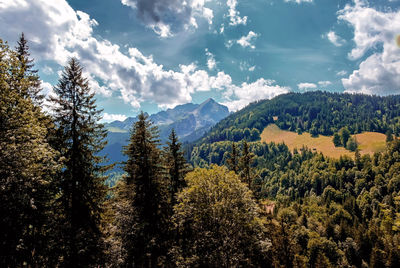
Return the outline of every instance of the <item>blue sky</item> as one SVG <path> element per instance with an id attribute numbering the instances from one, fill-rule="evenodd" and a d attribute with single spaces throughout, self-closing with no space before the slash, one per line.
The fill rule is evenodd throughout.
<path id="1" fill-rule="evenodd" d="M 227 105 L 233 112 L 253 101 L 272 97 L 287 92 L 302 92 L 312 90 L 322 90 L 383 95 L 400 93 L 400 44 L 395 43 L 400 33 L 400 0 L 367 1 L 363 0 L 189 0 L 15 0 L 0 0 L 0 37 L 14 46 L 20 33 L 24 32 L 30 42 L 31 53 L 39 70 L 45 94 L 52 94 L 52 88 L 69 57 L 76 57 L 81 61 L 92 88 L 96 93 L 99 107 L 104 109 L 104 120 L 109 121 L 135 115 L 141 110 L 152 113 L 188 102 L 199 103 L 210 97 Z"/>

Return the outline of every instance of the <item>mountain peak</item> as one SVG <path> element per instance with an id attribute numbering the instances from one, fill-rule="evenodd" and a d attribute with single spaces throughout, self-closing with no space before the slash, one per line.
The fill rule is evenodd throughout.
<path id="1" fill-rule="evenodd" d="M 202 103 L 203 104 L 212 103 L 216 103 L 216 102 L 213 98 L 209 98 Z"/>

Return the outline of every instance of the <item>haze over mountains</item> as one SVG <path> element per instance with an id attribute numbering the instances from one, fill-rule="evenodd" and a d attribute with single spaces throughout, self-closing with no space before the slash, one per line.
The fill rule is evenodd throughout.
<path id="1" fill-rule="evenodd" d="M 153 114 L 149 116 L 150 120 L 159 128 L 161 142 L 164 143 L 173 129 L 175 130 L 181 142 L 191 142 L 198 139 L 202 136 L 214 125 L 229 115 L 229 111 L 227 107 L 218 103 L 211 98 L 210 98 L 200 104 L 187 103 L 183 105 L 179 105 L 172 109 L 170 109 Z M 108 155 L 110 162 L 118 162 L 124 159 L 122 152 L 123 146 L 128 143 L 130 132 L 133 124 L 138 120 L 137 117 L 130 117 L 123 121 L 115 121 L 105 124 L 105 126 L 108 131 L 108 135 L 107 137 L 108 143 L 103 152 Z"/>

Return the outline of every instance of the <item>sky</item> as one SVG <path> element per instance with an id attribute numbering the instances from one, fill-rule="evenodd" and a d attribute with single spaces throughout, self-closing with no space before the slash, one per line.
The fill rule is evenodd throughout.
<path id="1" fill-rule="evenodd" d="M 77 58 L 83 67 L 91 88 L 96 94 L 98 107 L 104 109 L 103 118 L 105 122 L 124 119 L 144 111 L 150 114 L 188 102 L 199 103 L 211 97 L 235 111 L 254 101 L 272 98 L 282 93 L 320 90 L 381 95 L 400 94 L 400 0 L 196 0 L 0 0 L 0 38 L 14 47 L 21 33 L 24 32 L 41 79 L 44 94 L 53 95 L 52 87 L 57 84 L 60 74 L 71 57 Z"/>

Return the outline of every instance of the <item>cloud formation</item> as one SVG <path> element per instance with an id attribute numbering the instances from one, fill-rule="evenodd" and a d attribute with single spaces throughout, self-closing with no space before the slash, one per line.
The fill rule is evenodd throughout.
<path id="1" fill-rule="evenodd" d="M 322 37 L 324 37 L 328 39 L 332 44 L 338 47 L 342 46 L 345 42 L 345 40 L 338 36 L 334 31 L 331 31 L 329 32 Z"/>
<path id="2" fill-rule="evenodd" d="M 299 90 L 304 91 L 313 90 L 311 89 L 316 89 L 317 87 L 317 85 L 313 83 L 300 83 L 296 86 L 298 86 Z"/>
<path id="3" fill-rule="evenodd" d="M 318 85 L 322 87 L 326 87 L 332 84 L 332 82 L 328 81 L 320 81 L 319 80 Z"/>
<path id="4" fill-rule="evenodd" d="M 192 96 L 195 92 L 215 90 L 221 92 L 227 100 L 234 100 L 235 104 L 229 105 L 233 109 L 242 107 L 252 101 L 262 98 L 266 98 L 287 91 L 287 88 L 272 84 L 270 80 L 260 79 L 251 84 L 244 83 L 238 86 L 233 83 L 230 75 L 220 71 L 216 76 L 211 76 L 204 70 L 199 69 L 195 64 L 181 65 L 178 70 L 167 70 L 161 65 L 157 64 L 151 55 L 143 55 L 137 48 L 127 47 L 128 53 L 122 53 L 120 47 L 107 40 L 101 40 L 93 36 L 93 27 L 99 24 L 84 12 L 73 10 L 65 0 L 54 0 L 50 1 L 42 0 L 18 0 L 17 4 L 11 1 L 0 4 L 0 35 L 7 40 L 16 40 L 20 32 L 24 31 L 30 43 L 31 53 L 36 60 L 42 61 L 53 61 L 64 67 L 69 57 L 76 57 L 81 63 L 84 68 L 84 74 L 89 80 L 90 86 L 96 93 L 108 97 L 119 97 L 134 108 L 139 109 L 142 102 L 146 101 L 157 104 L 160 108 L 168 108 L 192 101 Z M 48 94 L 51 94 L 51 87 L 49 83 L 42 83 Z M 209 66 L 213 66 L 212 61 Z"/>
<path id="5" fill-rule="evenodd" d="M 252 31 L 250 31 L 247 36 L 242 36 L 240 39 L 236 41 L 237 43 L 238 44 L 243 47 L 250 47 L 251 49 L 255 49 L 255 45 L 253 44 L 252 44 L 259 35 L 260 34 L 257 34 Z"/>
<path id="6" fill-rule="evenodd" d="M 346 70 L 343 70 L 339 71 L 335 74 L 338 76 L 343 76 L 347 75 L 348 72 Z"/>
<path id="7" fill-rule="evenodd" d="M 298 4 L 305 3 L 311 3 L 314 1 L 312 0 L 285 0 L 285 2 L 293 2 Z"/>
<path id="8" fill-rule="evenodd" d="M 229 100 L 223 103 L 223 104 L 227 106 L 230 111 L 236 111 L 243 108 L 248 104 L 255 101 L 265 99 L 271 99 L 276 96 L 290 92 L 290 88 L 277 85 L 274 80 L 266 80 L 262 78 L 252 83 L 248 83 L 244 82 L 239 86 L 231 85 L 225 93 L 225 97 Z"/>
<path id="9" fill-rule="evenodd" d="M 343 78 L 342 82 L 347 92 L 354 92 L 383 95 L 400 93 L 400 49 L 397 45 L 395 40 L 400 31 L 400 10 L 396 11 L 379 11 L 369 6 L 367 2 L 362 0 L 355 0 L 353 5 L 346 5 L 344 9 L 338 12 L 338 19 L 346 22 L 354 28 L 354 39 L 355 47 L 349 54 L 350 59 L 358 59 L 363 57 L 369 51 L 374 52 L 360 63 L 359 69 L 354 71 L 348 78 Z M 377 48 L 382 46 L 382 50 Z"/>
<path id="10" fill-rule="evenodd" d="M 111 122 L 116 120 L 120 121 L 124 121 L 127 117 L 127 116 L 120 114 L 110 114 L 105 112 L 103 115 L 102 121 L 107 122 Z"/>
<path id="11" fill-rule="evenodd" d="M 162 37 L 169 37 L 180 31 L 198 27 L 197 18 L 203 18 L 207 20 L 209 24 L 212 24 L 213 12 L 210 8 L 205 7 L 205 4 L 210 0 L 121 0 L 122 4 L 130 7 L 136 10 L 139 18 L 156 33 Z"/>
<path id="12" fill-rule="evenodd" d="M 240 17 L 240 13 L 236 10 L 238 0 L 227 0 L 227 6 L 229 7 L 228 16 L 230 20 L 229 25 L 234 26 L 242 24 L 242 25 L 246 25 L 248 16 Z"/>
<path id="13" fill-rule="evenodd" d="M 216 68 L 216 63 L 217 65 L 215 58 L 215 57 L 208 49 L 207 47 L 205 50 L 207 58 L 207 66 L 209 70 L 214 70 L 212 69 Z"/>

